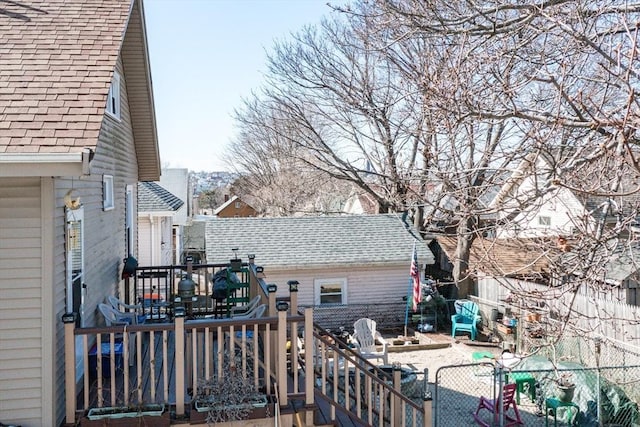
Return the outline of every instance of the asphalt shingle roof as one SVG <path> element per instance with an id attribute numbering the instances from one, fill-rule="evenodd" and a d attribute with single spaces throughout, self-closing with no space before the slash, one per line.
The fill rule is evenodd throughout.
<path id="1" fill-rule="evenodd" d="M 183 201 L 155 182 L 138 182 L 138 212 L 177 211 L 184 203 Z"/>
<path id="2" fill-rule="evenodd" d="M 27 0 L 1 2 L 0 15 L 0 153 L 80 153 L 84 147 L 95 147 L 105 108 L 108 91 L 122 42 L 131 4 L 131 0 Z"/>
<path id="3" fill-rule="evenodd" d="M 428 242 L 423 240 L 411 225 L 403 221 L 400 215 L 385 214 L 380 215 L 327 216 L 260 218 L 218 218 L 207 221 L 206 228 L 206 241 L 207 261 L 211 263 L 227 263 L 234 255 L 232 248 L 238 248 L 238 256 L 244 258 L 248 254 L 256 254 L 256 264 L 268 267 L 294 267 L 298 268 L 334 265 L 383 265 L 405 263 L 409 269 L 414 241 L 417 242 L 418 263 L 434 263 L 433 255 L 428 247 Z"/>

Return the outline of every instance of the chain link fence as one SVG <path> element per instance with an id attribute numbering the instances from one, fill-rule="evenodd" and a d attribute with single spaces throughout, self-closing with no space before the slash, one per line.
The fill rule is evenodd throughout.
<path id="1" fill-rule="evenodd" d="M 640 366 L 628 366 L 589 368 L 578 367 L 567 362 L 558 363 L 556 368 L 548 369 L 550 362 L 542 357 L 527 358 L 517 365 L 517 369 L 503 370 L 490 363 L 483 363 L 444 367 L 437 370 L 434 399 L 434 427 L 453 427 L 478 425 L 473 417 L 482 396 L 491 399 L 495 399 L 501 386 L 508 382 L 516 382 L 518 390 L 516 402 L 523 423 L 527 426 L 541 426 L 546 424 L 545 416 L 549 417 L 549 422 L 557 421 L 559 425 L 571 425 L 587 427 L 640 427 Z M 569 377 L 575 385 L 573 396 L 569 398 L 570 403 L 558 403 L 563 396 L 557 381 L 561 377 Z M 493 422 L 492 415 L 485 412 L 482 418 L 489 423 Z"/>

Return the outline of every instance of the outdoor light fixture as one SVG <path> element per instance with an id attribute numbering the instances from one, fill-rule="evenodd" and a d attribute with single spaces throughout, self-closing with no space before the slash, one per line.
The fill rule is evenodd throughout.
<path id="1" fill-rule="evenodd" d="M 292 292 L 297 292 L 299 283 L 297 280 L 289 280 L 287 283 L 289 287 L 289 291 Z"/>
<path id="2" fill-rule="evenodd" d="M 267 291 L 270 293 L 276 292 L 277 290 L 277 285 L 273 284 L 268 284 L 267 287 Z"/>
<path id="3" fill-rule="evenodd" d="M 65 323 L 74 323 L 75 321 L 76 316 L 75 313 L 71 312 L 72 313 L 66 313 L 62 315 L 62 322 Z"/>
<path id="4" fill-rule="evenodd" d="M 254 255 L 256 254 L 248 254 L 247 256 L 249 260 L 254 260 L 256 256 Z"/>
<path id="5" fill-rule="evenodd" d="M 183 317 L 185 317 L 186 313 L 185 308 L 183 307 L 175 307 L 174 312 L 174 317 L 178 318 Z"/>
<path id="6" fill-rule="evenodd" d="M 277 311 L 287 311 L 289 307 L 289 304 L 285 301 L 279 301 L 276 303 L 276 307 Z"/>

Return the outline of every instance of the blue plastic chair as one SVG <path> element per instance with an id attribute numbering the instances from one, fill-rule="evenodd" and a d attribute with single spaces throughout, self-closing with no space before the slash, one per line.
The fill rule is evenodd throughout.
<path id="1" fill-rule="evenodd" d="M 478 305 L 474 302 L 469 300 L 463 301 L 455 301 L 456 314 L 451 316 L 452 328 L 452 337 L 455 337 L 456 332 L 469 332 L 471 336 L 471 340 L 475 340 L 477 333 L 477 324 L 480 318 Z"/>

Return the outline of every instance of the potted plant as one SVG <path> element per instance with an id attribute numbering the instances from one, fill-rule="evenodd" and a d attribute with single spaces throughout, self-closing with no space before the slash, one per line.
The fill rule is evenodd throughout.
<path id="1" fill-rule="evenodd" d="M 573 398 L 575 389 L 575 383 L 573 375 L 571 372 L 559 372 L 555 381 L 559 400 L 566 403 L 571 402 Z"/>
<path id="2" fill-rule="evenodd" d="M 194 397 L 190 418 L 192 424 L 206 423 L 213 424 L 220 422 L 235 421 L 250 419 L 265 418 L 273 415 L 274 405 L 262 391 L 256 387 L 251 369 L 247 369 L 244 374 L 238 370 L 234 364 L 228 361 L 229 357 L 225 357 L 225 361 L 221 376 L 215 376 L 206 380 L 202 379 L 198 381 L 197 393 Z"/>
<path id="3" fill-rule="evenodd" d="M 170 416 L 164 404 L 138 404 L 140 405 L 117 406 L 90 408 L 86 416 L 81 421 L 81 426 L 124 426 L 139 425 L 170 426 Z"/>

